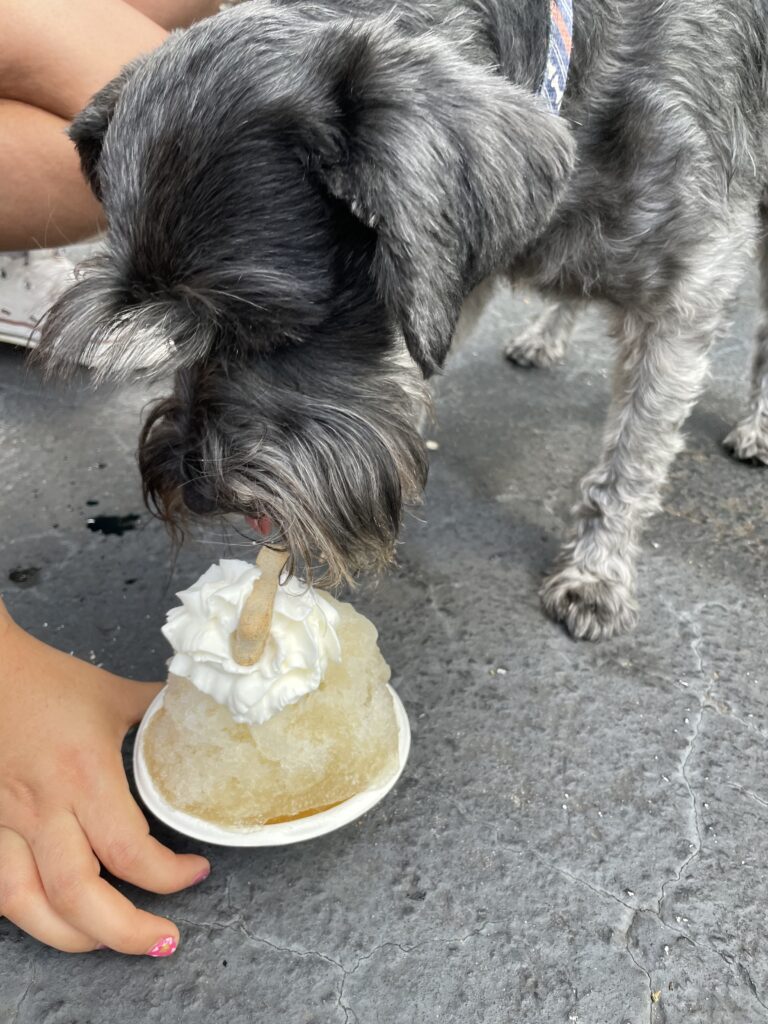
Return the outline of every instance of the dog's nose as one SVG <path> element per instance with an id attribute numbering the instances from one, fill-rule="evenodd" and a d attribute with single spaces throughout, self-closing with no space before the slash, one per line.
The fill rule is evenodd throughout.
<path id="1" fill-rule="evenodd" d="M 216 503 L 196 485 L 192 483 L 188 483 L 184 485 L 183 494 L 184 503 L 190 512 L 196 515 L 208 515 L 214 513 L 217 508 Z"/>
<path id="2" fill-rule="evenodd" d="M 216 503 L 211 496 L 205 482 L 202 478 L 199 465 L 194 457 L 186 455 L 181 463 L 185 480 L 182 489 L 183 501 L 188 510 L 195 515 L 206 515 L 214 513 L 217 509 Z"/>

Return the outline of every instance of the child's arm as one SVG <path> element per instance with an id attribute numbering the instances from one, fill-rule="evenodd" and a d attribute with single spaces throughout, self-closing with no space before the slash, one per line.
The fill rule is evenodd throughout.
<path id="1" fill-rule="evenodd" d="M 147 822 L 130 794 L 121 759 L 121 742 L 128 728 L 140 718 L 158 687 L 125 680 L 42 644 L 15 625 L 0 600 L 0 913 L 38 939 L 64 951 L 87 951 L 103 945 L 128 954 L 146 954 L 164 940 L 170 940 L 161 949 L 174 949 L 179 931 L 171 921 L 140 910 L 100 876 L 100 863 L 117 877 L 156 893 L 172 893 L 194 883 L 209 871 L 208 861 L 198 855 L 176 855 L 149 836 Z"/>

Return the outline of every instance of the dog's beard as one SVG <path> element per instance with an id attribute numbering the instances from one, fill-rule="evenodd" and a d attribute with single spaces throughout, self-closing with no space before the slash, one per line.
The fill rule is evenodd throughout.
<path id="1" fill-rule="evenodd" d="M 419 428 L 428 407 L 427 393 L 416 372 L 391 356 L 371 367 L 360 360 L 322 366 L 322 375 L 310 375 L 303 361 L 292 368 L 303 381 L 265 366 L 207 365 L 178 373 L 174 394 L 158 402 L 151 410 L 141 436 L 139 456 L 146 500 L 175 531 L 182 534 L 191 515 L 218 512 L 270 518 L 275 528 L 275 543 L 290 550 L 290 571 L 300 570 L 315 582 L 330 586 L 350 580 L 361 571 L 380 571 L 392 561 L 405 508 L 419 502 L 426 481 L 427 459 Z"/>

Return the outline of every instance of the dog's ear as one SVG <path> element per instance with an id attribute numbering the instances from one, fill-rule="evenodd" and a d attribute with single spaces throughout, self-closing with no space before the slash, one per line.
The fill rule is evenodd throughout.
<path id="1" fill-rule="evenodd" d="M 93 96 L 86 107 L 76 115 L 68 131 L 69 136 L 75 144 L 80 160 L 82 171 L 98 200 L 102 198 L 98 169 L 105 137 L 123 89 L 145 58 L 139 57 L 125 66 L 113 80 L 108 83 Z"/>
<path id="2" fill-rule="evenodd" d="M 332 94 L 335 116 L 315 126 L 312 157 L 326 188 L 378 233 L 372 271 L 380 297 L 401 328 L 410 353 L 427 376 L 444 362 L 464 298 L 482 278 L 507 266 L 543 228 L 562 193 L 573 161 L 573 145 L 567 127 L 534 97 L 493 71 L 469 63 L 432 34 L 409 39 L 390 19 L 377 18 L 367 22 L 347 21 L 329 26 L 317 51 L 318 66 Z"/>

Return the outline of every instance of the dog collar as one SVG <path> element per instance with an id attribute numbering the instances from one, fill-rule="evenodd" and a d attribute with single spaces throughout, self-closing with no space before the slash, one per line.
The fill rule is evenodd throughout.
<path id="1" fill-rule="evenodd" d="M 555 114 L 559 113 L 566 87 L 572 51 L 573 1 L 569 0 L 550 0 L 550 17 L 548 51 L 544 79 L 540 93 L 550 110 Z"/>

